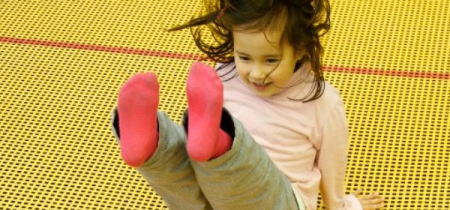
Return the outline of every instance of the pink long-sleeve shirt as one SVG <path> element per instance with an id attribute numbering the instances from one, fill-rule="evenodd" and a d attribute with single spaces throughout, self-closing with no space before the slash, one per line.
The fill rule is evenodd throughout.
<path id="1" fill-rule="evenodd" d="M 317 100 L 306 103 L 290 100 L 288 98 L 300 99 L 307 95 L 313 83 L 305 82 L 287 89 L 268 98 L 257 97 L 237 75 L 229 81 L 224 82 L 224 105 L 234 117 L 240 120 L 257 143 L 263 147 L 279 169 L 289 178 L 295 191 L 302 197 L 308 210 L 316 210 L 319 188 L 326 208 L 331 210 L 348 209 L 343 206 L 348 206 L 344 192 L 345 171 L 347 166 L 348 128 L 344 105 L 337 90 L 326 82 L 324 94 Z M 304 71 L 296 71 L 290 82 L 298 81 L 309 74 Z M 231 69 L 231 65 L 218 72 L 227 72 Z"/>

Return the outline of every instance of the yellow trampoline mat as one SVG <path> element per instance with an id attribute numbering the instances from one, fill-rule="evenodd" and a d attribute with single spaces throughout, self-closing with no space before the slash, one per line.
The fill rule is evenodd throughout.
<path id="1" fill-rule="evenodd" d="M 83 1 L 8 0 L 0 2 L 0 150 L 0 209 L 166 209 L 165 205 L 137 172 L 123 163 L 110 129 L 110 114 L 115 105 L 119 88 L 129 77 L 138 72 L 157 72 L 161 87 L 159 109 L 166 111 L 173 120 L 178 122 L 186 106 L 184 83 L 189 68 L 195 57 L 200 55 L 187 31 L 169 33 L 164 30 L 188 20 L 199 7 L 199 1 L 177 0 L 155 1 Z M 332 5 L 332 29 L 324 40 L 326 79 L 339 89 L 346 105 L 351 134 L 346 185 L 347 194 L 360 187 L 367 192 L 377 191 L 386 198 L 386 209 L 450 209 L 449 169 L 450 145 L 450 5 L 447 0 L 405 1 L 369 0 L 333 0 Z"/>

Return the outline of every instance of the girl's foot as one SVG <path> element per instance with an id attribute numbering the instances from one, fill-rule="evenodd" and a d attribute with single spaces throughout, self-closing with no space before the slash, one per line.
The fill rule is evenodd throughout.
<path id="1" fill-rule="evenodd" d="M 220 156 L 226 152 L 231 148 L 231 139 L 229 135 L 220 128 L 222 114 L 223 98 L 223 85 L 213 68 L 199 62 L 196 62 L 191 68 L 187 84 L 187 94 L 189 118 L 188 125 L 188 132 L 187 151 L 189 155 L 193 160 L 201 162 L 206 161 Z"/>
<path id="2" fill-rule="evenodd" d="M 138 74 L 134 76 L 124 84 L 119 93 L 118 107 L 121 153 L 122 157 L 127 164 L 134 167 L 137 167 L 141 165 L 152 156 L 155 151 L 158 144 L 157 111 L 159 99 L 159 86 L 155 73 L 147 73 L 145 74 Z"/>
<path id="3" fill-rule="evenodd" d="M 353 192 L 353 193 L 358 199 L 362 206 L 364 210 L 373 210 L 380 209 L 384 207 L 384 198 L 382 197 L 377 193 L 373 193 L 369 195 L 362 195 L 363 193 L 361 189 L 356 190 L 358 191 Z"/>

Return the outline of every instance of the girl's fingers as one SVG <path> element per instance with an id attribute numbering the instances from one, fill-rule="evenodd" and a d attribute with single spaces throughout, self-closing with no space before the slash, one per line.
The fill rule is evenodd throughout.
<path id="1" fill-rule="evenodd" d="M 379 209 L 384 207 L 384 198 L 382 197 L 377 193 L 369 194 L 371 195 L 362 196 L 362 191 L 360 190 L 358 190 L 353 193 L 358 199 L 362 206 L 364 210 L 374 210 Z"/>
<path id="2" fill-rule="evenodd" d="M 358 196 L 362 194 L 363 190 L 362 192 L 362 189 L 358 189 L 352 193 L 354 196 Z"/>
<path id="3" fill-rule="evenodd" d="M 384 204 L 375 204 L 371 205 L 366 205 L 364 206 L 363 204 L 363 209 L 366 210 L 375 210 L 380 209 L 384 207 Z"/>
<path id="4" fill-rule="evenodd" d="M 364 204 L 370 205 L 375 204 L 379 204 L 384 202 L 384 199 L 380 197 L 376 197 L 378 198 L 363 198 L 359 199 L 361 203 L 361 204 L 366 205 Z"/>
<path id="5" fill-rule="evenodd" d="M 365 197 L 363 198 L 369 200 L 379 198 L 381 198 L 378 193 L 374 193 L 366 196 L 362 196 Z"/>

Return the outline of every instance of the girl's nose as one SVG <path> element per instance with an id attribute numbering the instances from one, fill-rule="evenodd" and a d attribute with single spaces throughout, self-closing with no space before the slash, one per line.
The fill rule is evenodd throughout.
<path id="1" fill-rule="evenodd" d="M 252 68 L 249 75 L 250 79 L 255 82 L 262 82 L 266 77 L 267 76 L 264 70 L 261 68 L 257 66 L 256 66 Z"/>

